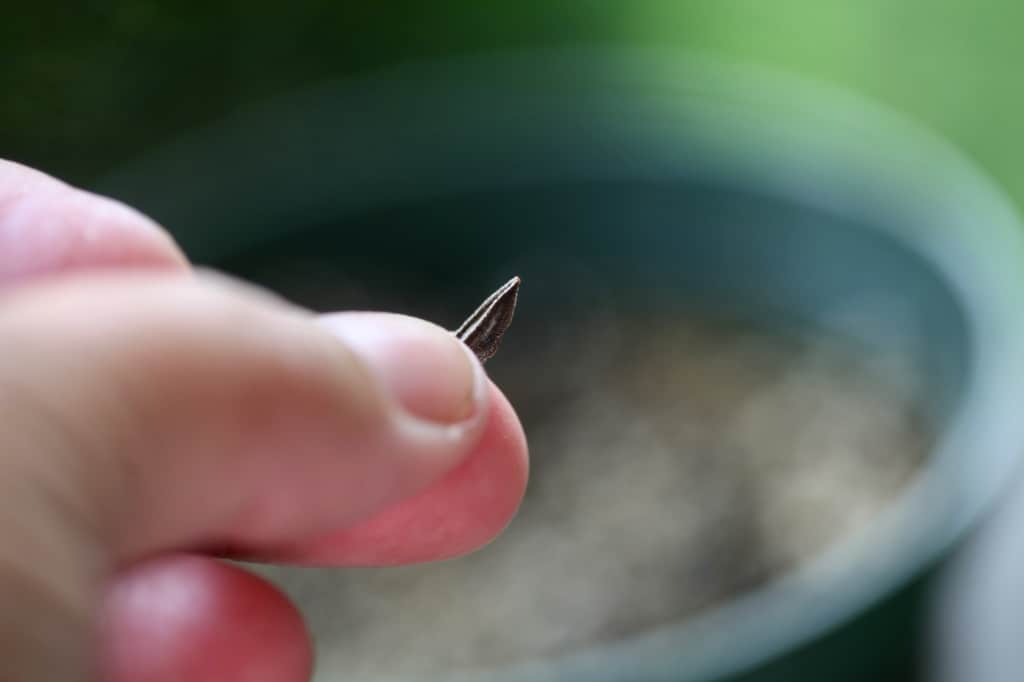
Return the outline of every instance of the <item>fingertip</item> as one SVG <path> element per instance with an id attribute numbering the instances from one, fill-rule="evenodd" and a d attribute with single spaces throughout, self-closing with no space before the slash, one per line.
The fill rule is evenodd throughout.
<path id="1" fill-rule="evenodd" d="M 453 558 L 476 550 L 492 541 L 513 520 L 525 492 L 529 470 L 526 438 L 515 411 L 498 388 L 489 384 L 489 417 L 481 440 L 466 459 L 439 481 L 419 494 L 390 507 L 363 522 L 266 558 L 289 563 L 312 565 L 379 566 L 415 563 Z"/>
<path id="2" fill-rule="evenodd" d="M 312 668 L 312 645 L 300 614 L 282 593 L 258 576 L 217 560 L 187 555 L 170 555 L 138 564 L 113 577 L 100 613 L 98 677 L 106 682 L 168 682 L 180 680 L 199 682 L 266 679 L 284 682 L 308 682 Z"/>

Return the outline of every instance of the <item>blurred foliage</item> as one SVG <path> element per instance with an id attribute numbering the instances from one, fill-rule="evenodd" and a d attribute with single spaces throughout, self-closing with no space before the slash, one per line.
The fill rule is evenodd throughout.
<path id="1" fill-rule="evenodd" d="M 224 2 L 58 2 L 46 1 L 6 5 L 0 25 L 0 89 L 0 156 L 17 159 L 81 183 L 175 134 L 291 88 L 413 58 L 513 46 L 592 43 L 689 47 L 785 68 L 846 85 L 876 97 L 935 128 L 976 157 L 1024 204 L 1024 99 L 1017 72 L 1024 59 L 1020 30 L 1024 5 L 1010 1 L 904 0 L 847 0 L 839 3 L 810 0 L 637 0 L 528 0 L 364 3 L 315 0 L 287 3 L 232 0 Z"/>

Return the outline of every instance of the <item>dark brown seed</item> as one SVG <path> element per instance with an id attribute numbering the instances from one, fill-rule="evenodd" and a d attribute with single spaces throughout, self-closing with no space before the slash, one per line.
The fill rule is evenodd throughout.
<path id="1" fill-rule="evenodd" d="M 518 276 L 512 278 L 487 298 L 474 312 L 453 334 L 462 341 L 475 353 L 483 364 L 496 353 L 503 335 L 511 324 L 516 306 L 520 280 Z"/>

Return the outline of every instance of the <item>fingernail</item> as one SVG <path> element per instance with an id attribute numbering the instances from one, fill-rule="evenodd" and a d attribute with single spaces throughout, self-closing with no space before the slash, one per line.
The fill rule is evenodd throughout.
<path id="1" fill-rule="evenodd" d="M 353 351 L 381 381 L 394 399 L 410 414 L 419 419 L 445 425 L 455 425 L 470 420 L 481 411 L 484 398 L 486 377 L 479 362 L 464 345 L 448 331 L 419 319 L 400 315 L 381 313 L 339 313 L 320 317 L 321 321 Z"/>

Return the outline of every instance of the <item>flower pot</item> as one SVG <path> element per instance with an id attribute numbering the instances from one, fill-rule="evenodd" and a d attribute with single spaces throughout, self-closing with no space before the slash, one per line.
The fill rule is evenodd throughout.
<path id="1" fill-rule="evenodd" d="M 523 275 L 520 309 L 502 350 L 514 354 L 517 330 L 572 328 L 581 310 L 647 315 L 651 321 L 701 310 L 736 316 L 762 328 L 803 328 L 843 337 L 871 352 L 899 351 L 921 379 L 920 408 L 933 433 L 927 456 L 902 491 L 856 532 L 843 536 L 803 564 L 687 618 L 562 652 L 472 671 L 444 673 L 440 679 L 626 681 L 907 679 L 924 653 L 922 621 L 933 578 L 993 505 L 1019 464 L 1024 422 L 1014 412 L 1014 394 L 1024 379 L 1024 317 L 1015 301 L 1024 287 L 1024 250 L 1017 220 L 1004 197 L 957 153 L 911 124 L 848 95 L 784 76 L 671 52 L 540 51 L 408 66 L 295 94 L 171 143 L 99 185 L 166 224 L 194 258 L 278 288 L 300 281 L 289 294 L 324 307 L 379 303 L 376 291 L 396 291 L 395 306 L 454 327 L 458 321 L 438 299 L 465 313 L 508 275 Z M 542 345 L 530 330 L 518 342 Z M 568 364 L 587 350 L 568 347 Z"/>

